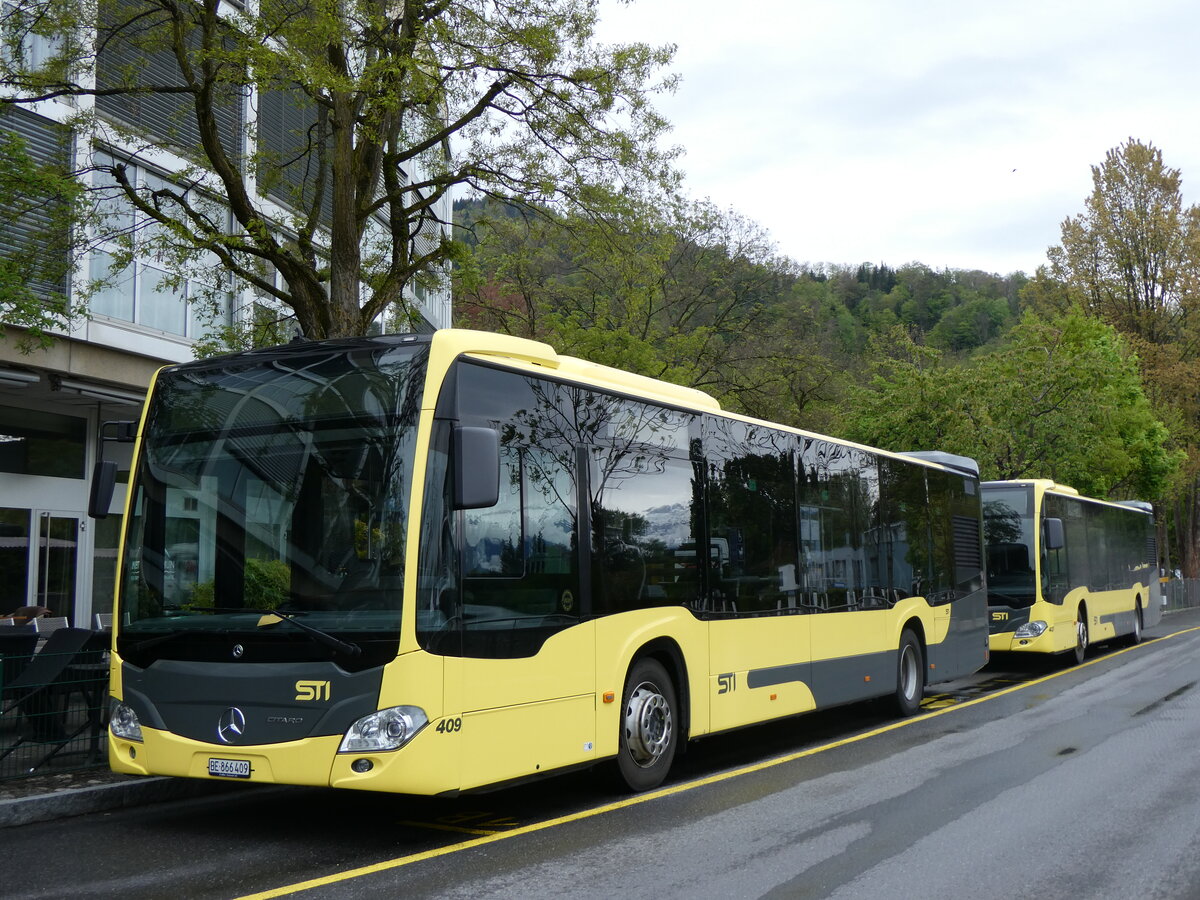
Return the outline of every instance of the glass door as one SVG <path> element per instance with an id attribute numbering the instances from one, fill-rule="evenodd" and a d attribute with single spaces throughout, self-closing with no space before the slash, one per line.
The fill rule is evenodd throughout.
<path id="1" fill-rule="evenodd" d="M 29 604 L 30 541 L 30 510 L 19 508 L 0 508 L 0 616 L 5 616 Z"/>
<path id="2" fill-rule="evenodd" d="M 70 624 L 76 624 L 78 586 L 86 580 L 79 578 L 80 548 L 85 520 L 83 513 L 48 510 L 35 510 L 37 536 L 33 561 L 34 575 L 32 582 L 35 589 L 31 604 L 48 608 L 51 616 L 65 616 Z"/>

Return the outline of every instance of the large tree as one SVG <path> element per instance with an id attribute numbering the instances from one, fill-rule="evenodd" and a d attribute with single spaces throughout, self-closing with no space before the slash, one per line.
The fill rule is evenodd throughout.
<path id="1" fill-rule="evenodd" d="M 1188 577 L 1200 577 L 1200 400 L 1194 388 L 1200 375 L 1200 207 L 1183 205 L 1180 171 L 1166 165 L 1161 150 L 1133 138 L 1108 152 L 1103 163 L 1092 168 L 1093 190 L 1085 202 L 1083 212 L 1062 222 L 1062 244 L 1049 249 L 1049 269 L 1041 271 L 1026 296 L 1042 308 L 1080 306 L 1118 329 L 1137 353 L 1147 391 L 1161 417 L 1171 421 L 1173 438 L 1188 456 L 1164 509 L 1172 512 L 1182 566 Z"/>
<path id="2" fill-rule="evenodd" d="M 73 127 L 118 151 L 111 157 L 80 160 L 116 223 L 135 222 L 120 234 L 128 255 L 152 253 L 181 276 L 206 266 L 223 289 L 229 275 L 292 312 L 308 337 L 316 338 L 363 333 L 381 313 L 407 315 L 404 289 L 436 275 L 457 251 L 439 231 L 438 202 L 456 188 L 519 202 L 601 208 L 617 194 L 639 194 L 672 182 L 672 151 L 659 148 L 666 124 L 651 106 L 652 95 L 673 85 L 671 76 L 659 77 L 673 50 L 641 44 L 603 45 L 594 38 L 597 0 L 528 0 L 515 4 L 471 0 L 259 0 L 244 6 L 212 0 L 16 0 L 5 4 L 0 59 L 0 103 L 10 105 L 57 99 L 76 105 Z M 172 180 L 133 181 L 127 160 L 146 165 L 173 157 L 189 165 Z M 37 40 L 44 52 L 23 52 Z"/>
<path id="3" fill-rule="evenodd" d="M 1190 327 L 1200 305 L 1200 208 L 1182 205 L 1180 171 L 1166 166 L 1159 148 L 1132 139 L 1107 153 L 1102 165 L 1092 167 L 1093 190 L 1081 214 L 1066 219 L 1061 225 L 1062 243 L 1047 252 L 1054 276 L 1074 288 L 1088 310 L 1104 318 L 1121 331 L 1138 337 L 1142 342 L 1161 345 L 1191 339 Z"/>

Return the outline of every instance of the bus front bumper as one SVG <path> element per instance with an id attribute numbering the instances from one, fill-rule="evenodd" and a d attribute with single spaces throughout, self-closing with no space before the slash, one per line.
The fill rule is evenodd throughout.
<path id="1" fill-rule="evenodd" d="M 109 734 L 109 763 L 113 771 L 131 774 L 172 776 L 214 781 L 330 787 L 430 795 L 454 791 L 459 787 L 458 771 L 444 753 L 434 753 L 436 743 L 419 733 L 410 744 L 399 750 L 385 752 L 339 753 L 340 735 L 316 737 L 288 743 L 257 746 L 223 746 L 186 739 L 164 731 L 143 727 L 142 742 L 128 740 Z"/>

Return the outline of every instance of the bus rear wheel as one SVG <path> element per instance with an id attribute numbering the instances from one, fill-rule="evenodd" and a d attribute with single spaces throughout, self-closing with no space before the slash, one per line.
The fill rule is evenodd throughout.
<path id="1" fill-rule="evenodd" d="M 628 788 L 634 791 L 645 791 L 658 786 L 665 779 L 674 759 L 678 737 L 676 697 L 673 684 L 664 667 L 654 659 L 640 659 L 631 667 L 624 687 L 617 767 L 620 778 Z"/>
<path id="2" fill-rule="evenodd" d="M 905 629 L 899 642 L 897 684 L 895 698 L 896 707 L 900 716 L 907 717 L 916 713 L 920 708 L 925 685 L 925 674 L 924 657 L 919 640 L 912 630 Z"/>
<path id="3" fill-rule="evenodd" d="M 1140 644 L 1142 640 L 1143 618 L 1140 602 L 1135 603 L 1134 616 L 1134 627 L 1132 633 L 1127 637 L 1127 642 L 1131 647 Z"/>

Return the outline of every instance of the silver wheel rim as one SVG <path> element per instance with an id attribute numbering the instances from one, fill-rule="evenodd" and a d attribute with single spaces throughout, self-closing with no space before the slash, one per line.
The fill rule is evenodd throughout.
<path id="1" fill-rule="evenodd" d="M 918 663 L 916 649 L 910 643 L 902 648 L 900 663 L 900 683 L 901 691 L 905 699 L 911 701 L 915 698 L 918 679 Z"/>
<path id="2" fill-rule="evenodd" d="M 651 767 L 663 756 L 670 744 L 673 724 L 671 709 L 665 698 L 654 684 L 642 682 L 631 692 L 625 711 L 624 726 L 626 741 L 632 759 L 639 766 L 645 768 Z"/>
<path id="3" fill-rule="evenodd" d="M 1140 608 L 1135 610 L 1135 617 L 1134 638 L 1136 639 L 1140 638 L 1142 626 L 1141 615 Z"/>
<path id="4" fill-rule="evenodd" d="M 1077 620 L 1077 643 L 1080 651 L 1086 651 L 1088 644 L 1088 633 L 1086 621 L 1082 617 Z"/>

